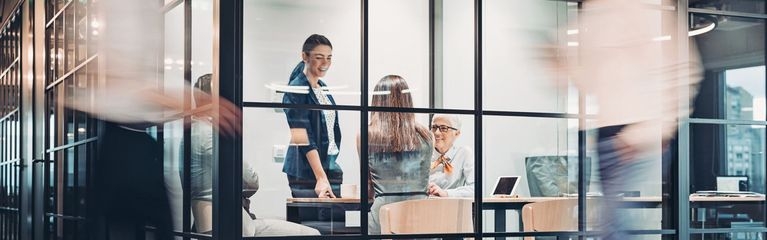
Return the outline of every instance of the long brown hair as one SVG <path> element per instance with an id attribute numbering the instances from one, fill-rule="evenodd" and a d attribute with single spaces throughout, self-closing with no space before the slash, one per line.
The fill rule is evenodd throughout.
<path id="1" fill-rule="evenodd" d="M 369 126 L 369 151 L 374 152 L 397 152 L 414 151 L 420 148 L 423 140 L 431 144 L 432 138 L 427 128 L 415 122 L 415 113 L 395 112 L 372 112 Z M 409 88 L 405 80 L 401 76 L 393 75 L 387 75 L 380 80 L 375 86 L 372 99 L 372 106 L 383 107 L 389 107 L 412 108 L 412 99 Z"/>

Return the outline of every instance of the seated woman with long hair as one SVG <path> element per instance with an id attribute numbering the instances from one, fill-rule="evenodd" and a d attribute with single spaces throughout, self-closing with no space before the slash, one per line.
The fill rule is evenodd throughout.
<path id="1" fill-rule="evenodd" d="M 375 196 L 368 219 L 369 234 L 380 234 L 379 209 L 385 204 L 414 199 L 423 199 L 427 197 L 430 160 L 433 149 L 433 138 L 427 127 L 421 125 L 416 122 L 414 113 L 395 112 L 372 112 L 368 132 L 368 143 L 369 177 Z M 375 86 L 372 101 L 372 106 L 385 107 L 411 108 L 413 106 L 408 85 L 402 77 L 394 75 L 389 75 L 382 78 Z M 358 135 L 357 143 L 359 148 L 360 139 Z"/>

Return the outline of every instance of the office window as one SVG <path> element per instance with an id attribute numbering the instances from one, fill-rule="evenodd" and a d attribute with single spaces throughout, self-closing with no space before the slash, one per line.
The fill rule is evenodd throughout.
<path id="1" fill-rule="evenodd" d="M 89 180 L 87 172 L 95 153 L 95 142 L 97 134 L 96 121 L 79 111 L 64 108 L 64 104 L 73 104 L 76 96 L 84 96 L 89 89 L 97 87 L 98 67 L 94 42 L 98 41 L 100 26 L 96 18 L 94 3 L 89 1 L 51 1 L 47 7 L 45 28 L 46 36 L 46 82 L 45 90 L 46 98 L 45 148 L 47 155 L 44 164 L 42 175 L 44 182 L 46 226 L 45 230 L 46 238 L 79 239 L 87 233 L 85 228 L 86 184 Z M 91 102 L 82 102 L 90 106 Z"/>
<path id="2" fill-rule="evenodd" d="M 689 2 L 689 7 L 694 8 L 727 11 L 736 12 L 757 13 L 762 14 L 766 13 L 765 10 L 765 2 L 761 1 L 741 0 L 729 0 L 725 1 L 719 0 L 694 0 Z"/>
<path id="3" fill-rule="evenodd" d="M 303 156 L 309 148 L 317 147 L 318 152 L 330 151 L 330 139 L 321 137 L 319 133 L 301 131 L 307 128 L 291 128 L 290 124 L 299 124 L 303 121 L 312 122 L 312 131 L 327 131 L 325 124 L 319 124 L 324 111 L 295 108 L 244 108 L 243 123 L 248 128 L 243 133 L 243 195 L 249 202 L 249 211 L 260 219 L 269 219 L 269 221 L 287 221 L 301 225 L 291 233 L 278 233 L 287 236 L 299 234 L 307 227 L 318 230 L 322 234 L 337 235 L 360 234 L 360 217 L 366 217 L 366 214 L 360 214 L 360 191 L 366 191 L 366 185 L 360 185 L 360 161 L 356 144 L 356 138 L 360 130 L 359 111 L 336 111 L 338 131 L 334 131 L 334 142 L 340 142 L 336 147 L 333 165 L 329 162 L 322 167 L 328 171 L 328 177 L 335 196 L 343 199 L 336 202 L 325 203 L 307 202 L 305 198 L 316 197 L 313 184 L 302 184 L 301 181 L 315 178 Z M 244 227 L 263 226 L 269 223 L 244 220 Z M 297 178 L 290 181 L 284 170 L 290 173 Z M 300 185 L 292 192 L 290 183 Z M 302 132 L 293 139 L 290 132 Z M 254 189 L 254 178 L 258 183 L 258 188 Z M 243 228 L 245 234 L 254 235 Z M 352 191 L 344 191 L 341 187 L 347 188 Z M 286 112 L 292 117 L 288 119 Z M 303 176 L 295 176 L 301 172 Z M 265 234 L 259 231 L 257 235 Z"/>
<path id="4" fill-rule="evenodd" d="M 244 0 L 243 5 L 243 101 L 283 103 L 282 97 L 290 80 L 291 73 L 301 60 L 301 51 L 305 40 L 312 34 L 325 35 L 332 45 L 332 61 L 327 70 L 327 75 L 321 79 L 333 94 L 337 105 L 360 105 L 360 31 L 360 6 L 358 1 L 337 0 L 320 2 L 303 0 Z"/>
<path id="5" fill-rule="evenodd" d="M 695 110 L 692 115 L 689 137 L 690 141 L 690 187 L 692 215 L 691 228 L 729 227 L 743 227 L 744 222 L 759 222 L 758 226 L 763 226 L 764 213 L 759 210 L 765 203 L 757 201 L 736 201 L 730 197 L 718 202 L 704 202 L 694 199 L 699 191 L 745 191 L 764 194 L 765 158 L 764 154 L 765 138 L 765 91 L 764 40 L 765 23 L 763 19 L 701 14 L 693 14 L 690 20 L 694 28 L 715 27 L 711 30 L 694 37 L 703 60 L 704 72 L 703 79 L 700 84 L 699 94 L 694 103 Z M 730 236 L 739 239 L 749 239 L 746 235 Z M 726 178 L 736 179 L 729 181 L 723 180 Z M 721 45 L 724 41 L 732 44 Z M 726 203 L 729 207 L 721 208 Z"/>
<path id="6" fill-rule="evenodd" d="M 764 153 L 765 134 L 764 125 L 721 124 L 691 124 L 690 129 L 690 180 L 691 184 L 690 193 L 690 204 L 692 212 L 691 226 L 695 228 L 703 228 L 726 227 L 731 224 L 734 229 L 736 223 L 749 222 L 763 222 L 764 214 L 760 209 L 764 207 L 763 201 L 759 201 L 757 196 L 750 196 L 746 192 L 764 193 L 765 159 Z M 719 191 L 724 193 L 742 191 L 743 197 L 735 198 L 720 197 L 719 202 L 700 196 L 705 195 L 704 191 Z"/>
<path id="7" fill-rule="evenodd" d="M 756 121 L 764 121 L 766 114 L 764 110 L 765 102 L 764 41 L 759 40 L 764 38 L 765 25 L 764 20 L 713 15 L 693 14 L 690 20 L 697 28 L 704 28 L 711 25 L 716 26 L 710 31 L 693 37 L 697 44 L 704 67 L 704 77 L 700 84 L 699 94 L 695 102 L 695 111 L 691 116 L 696 118 L 722 119 Z M 731 44 L 721 44 L 727 42 Z"/>
<path id="8" fill-rule="evenodd" d="M 484 116 L 483 149 L 483 163 L 482 174 L 484 186 L 482 186 L 483 197 L 487 197 L 485 204 L 493 208 L 498 207 L 498 209 L 483 212 L 483 232 L 511 232 L 524 231 L 521 227 L 525 224 L 521 210 L 522 203 L 518 209 L 499 206 L 510 203 L 491 198 L 498 190 L 499 178 L 506 176 L 519 176 L 519 181 L 513 193 L 521 198 L 538 197 L 553 197 L 578 196 L 578 119 L 509 117 L 503 116 Z M 583 165 L 591 171 L 591 160 Z M 577 224 L 577 214 L 573 219 Z M 577 209 L 577 202 L 572 207 Z M 587 179 L 592 177 L 587 174 Z"/>
<path id="9" fill-rule="evenodd" d="M 560 1 L 514 1 L 493 0 L 485 2 L 483 12 L 483 88 L 484 109 L 508 111 L 578 113 L 578 96 L 576 91 L 569 87 L 565 72 L 553 66 L 558 57 L 564 60 L 566 55 L 573 54 L 577 46 L 577 4 Z M 576 59 L 567 59 L 568 62 Z"/>
<path id="10" fill-rule="evenodd" d="M 7 19 L 11 19 L 0 31 L 0 79 L 0 238 L 7 239 L 19 239 L 19 226 L 21 219 L 19 212 L 20 206 L 20 170 L 19 166 L 21 159 L 21 112 L 21 98 L 20 94 L 22 86 L 21 76 L 21 14 L 13 14 Z"/>

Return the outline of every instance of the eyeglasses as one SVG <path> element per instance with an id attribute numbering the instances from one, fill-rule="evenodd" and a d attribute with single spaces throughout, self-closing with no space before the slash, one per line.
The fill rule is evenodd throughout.
<path id="1" fill-rule="evenodd" d="M 435 132 L 438 128 L 440 132 L 444 133 L 449 132 L 447 131 L 451 129 L 454 130 L 458 130 L 456 128 L 444 125 L 432 125 L 431 127 L 431 131 L 434 132 Z"/>

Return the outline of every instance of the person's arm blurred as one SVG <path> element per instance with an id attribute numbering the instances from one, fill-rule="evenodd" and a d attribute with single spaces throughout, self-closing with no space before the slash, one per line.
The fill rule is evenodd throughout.
<path id="1" fill-rule="evenodd" d="M 210 96 L 186 85 L 178 88 L 166 88 L 162 92 L 140 80 L 134 81 L 127 79 L 119 79 L 119 81 L 112 81 L 106 86 L 90 91 L 83 91 L 74 97 L 74 101 L 65 103 L 67 107 L 91 114 L 97 118 L 108 121 L 127 124 L 135 124 L 146 123 L 159 124 L 179 118 L 179 114 L 184 112 L 183 95 L 193 93 Z M 239 121 L 241 114 L 240 109 L 226 99 L 220 98 L 213 102 L 219 105 L 218 114 L 214 113 L 215 108 L 209 107 L 198 108 L 195 112 L 186 112 L 186 114 L 204 114 L 218 118 L 218 123 L 213 126 L 227 136 L 235 136 L 241 132 Z"/>

